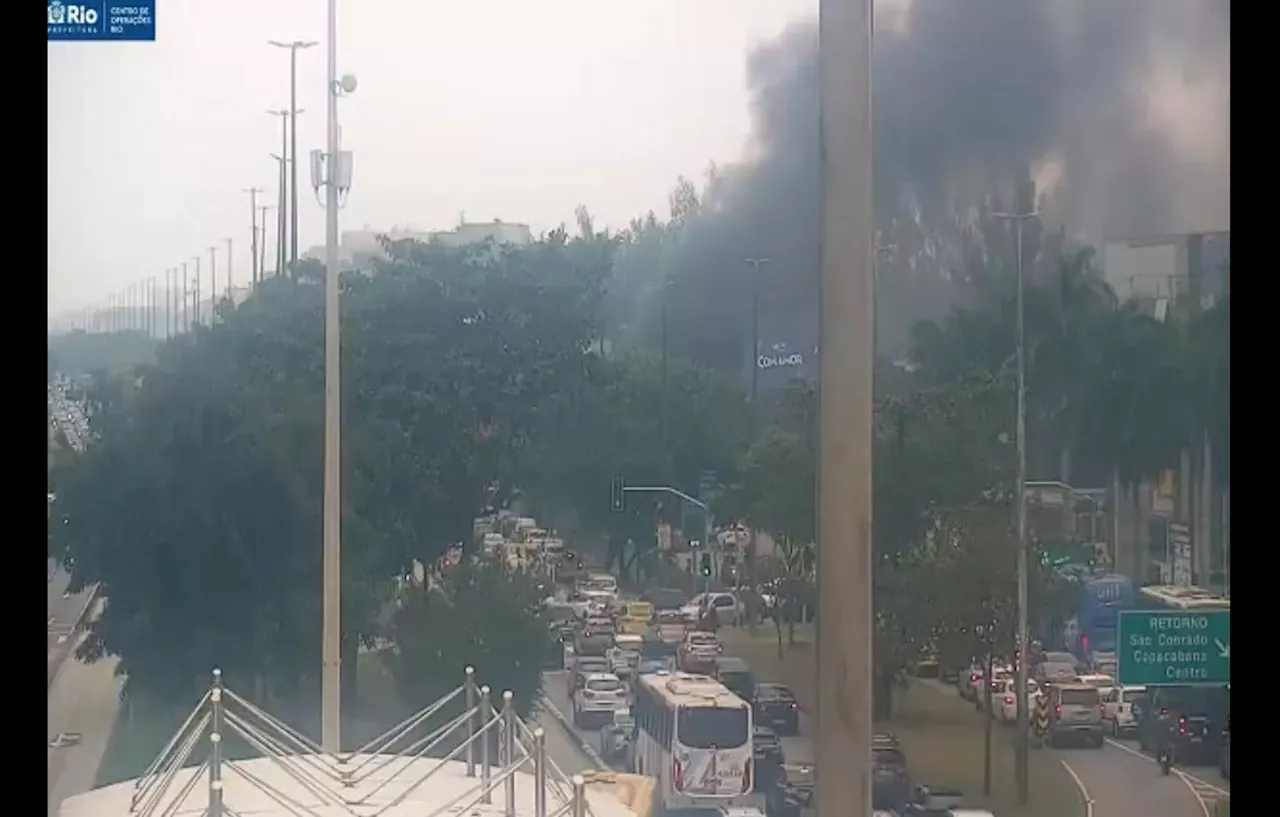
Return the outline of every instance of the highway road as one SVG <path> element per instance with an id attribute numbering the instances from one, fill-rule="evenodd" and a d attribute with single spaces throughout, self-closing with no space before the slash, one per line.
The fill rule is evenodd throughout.
<path id="1" fill-rule="evenodd" d="M 84 592 L 73 595 L 66 593 L 70 577 L 64 572 L 50 565 L 47 586 L 47 677 L 51 680 L 57 664 L 74 645 L 73 629 L 88 599 L 88 594 Z"/>
<path id="2" fill-rule="evenodd" d="M 1152 759 L 1136 750 L 1136 744 L 1108 739 L 1102 748 L 1040 749 L 1055 754 L 1094 804 L 1093 817 L 1204 817 L 1212 813 L 1212 805 L 1217 796 L 1227 793 L 1226 784 L 1218 781 L 1216 769 L 1189 767 L 1174 775 L 1163 777 Z M 944 694 L 959 694 L 954 687 L 935 681 L 923 681 Z"/>
<path id="3" fill-rule="evenodd" d="M 49 741 L 63 733 L 79 733 L 78 743 L 58 748 L 48 747 L 48 815 L 55 815 L 63 799 L 92 790 L 119 708 L 120 681 L 115 677 L 116 659 L 104 659 L 88 666 L 68 657 L 57 670 L 49 689 L 47 701 L 47 734 Z M 61 603 L 57 615 L 60 621 L 72 621 L 84 602 L 76 604 L 74 599 L 63 600 L 62 591 L 58 589 L 56 601 Z M 77 640 L 71 637 L 56 646 L 51 634 L 51 656 L 55 648 L 71 650 Z M 54 605 L 55 588 L 50 584 L 50 619 L 55 618 Z"/>

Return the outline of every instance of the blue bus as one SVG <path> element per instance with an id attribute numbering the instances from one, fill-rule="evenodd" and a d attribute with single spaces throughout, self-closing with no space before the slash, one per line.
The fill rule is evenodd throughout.
<path id="1" fill-rule="evenodd" d="M 1080 657 L 1086 660 L 1099 653 L 1105 654 L 1114 653 L 1117 648 L 1118 626 L 1118 615 L 1121 611 L 1134 609 L 1137 604 L 1137 588 L 1132 580 L 1122 575 L 1113 574 L 1093 578 L 1084 582 L 1081 588 L 1076 619 Z"/>

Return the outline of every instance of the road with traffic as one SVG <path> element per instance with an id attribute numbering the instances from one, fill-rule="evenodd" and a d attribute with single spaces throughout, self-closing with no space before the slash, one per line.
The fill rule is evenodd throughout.
<path id="1" fill-rule="evenodd" d="M 1093 817 L 1205 817 L 1212 814 L 1213 800 L 1229 792 L 1229 786 L 1217 778 L 1216 770 L 1199 767 L 1180 769 L 1168 777 L 1161 776 L 1153 761 L 1128 741 L 1114 741 L 1109 739 L 1102 749 L 1037 750 L 1054 753 L 1072 775 L 1085 796 L 1093 801 Z M 787 762 L 813 762 L 816 758 L 814 750 L 814 726 L 809 716 L 802 713 L 799 736 L 780 738 Z M 568 722 L 572 721 L 573 702 L 567 693 L 567 672 L 553 671 L 544 674 L 544 693 L 549 704 L 557 708 Z M 577 742 L 598 751 L 600 744 L 599 730 L 585 727 L 571 727 Z M 953 687 L 935 682 L 925 682 L 936 688 L 940 694 L 957 694 Z"/>
<path id="2" fill-rule="evenodd" d="M 91 790 L 109 741 L 119 708 L 120 680 L 115 677 L 116 659 L 108 658 L 89 664 L 83 664 L 70 655 L 79 640 L 73 629 L 88 598 L 86 594 L 66 597 L 67 576 L 58 572 L 49 581 L 49 668 L 51 672 L 47 702 L 48 815 L 55 815 L 62 800 Z M 100 612 L 103 602 L 99 600 L 85 618 L 90 620 Z"/>
<path id="3" fill-rule="evenodd" d="M 1227 793 L 1225 783 L 1220 786 L 1213 782 L 1217 780 L 1217 770 L 1190 766 L 1168 777 L 1162 776 L 1153 759 L 1138 751 L 1136 743 L 1107 739 L 1102 748 L 1040 749 L 1035 751 L 1051 752 L 1062 762 L 1086 798 L 1093 801 L 1093 817 L 1204 817 L 1212 813 L 1212 805 L 1217 796 Z M 953 686 L 936 681 L 922 681 L 944 694 L 959 694 Z"/>

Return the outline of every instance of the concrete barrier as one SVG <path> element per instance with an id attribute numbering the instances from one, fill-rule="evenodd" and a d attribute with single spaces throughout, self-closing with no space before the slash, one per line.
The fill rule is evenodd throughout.
<path id="1" fill-rule="evenodd" d="M 53 661 L 48 664 L 47 689 L 51 689 L 59 671 L 67 659 L 75 649 L 79 640 L 75 636 L 81 629 L 88 614 L 92 610 L 97 599 L 99 586 L 95 584 L 88 588 L 86 600 L 73 622 L 70 634 L 67 640 L 60 648 Z"/>

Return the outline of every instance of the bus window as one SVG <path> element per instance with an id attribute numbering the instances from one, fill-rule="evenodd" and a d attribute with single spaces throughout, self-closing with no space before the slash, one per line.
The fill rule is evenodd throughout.
<path id="1" fill-rule="evenodd" d="M 676 730 L 676 739 L 682 745 L 693 749 L 724 748 L 735 748 L 746 744 L 750 736 L 749 714 L 746 708 L 682 707 L 678 711 Z"/>

